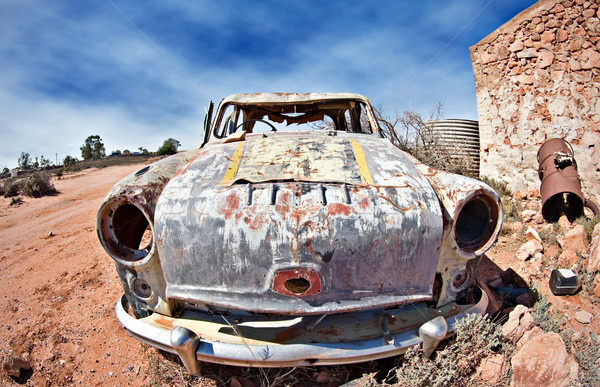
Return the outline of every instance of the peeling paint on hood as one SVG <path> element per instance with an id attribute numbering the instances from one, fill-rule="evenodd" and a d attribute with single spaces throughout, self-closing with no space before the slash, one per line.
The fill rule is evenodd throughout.
<path id="1" fill-rule="evenodd" d="M 281 135 L 268 137 L 254 135 L 247 138 L 241 153 L 237 172 L 231 183 L 238 182 L 247 182 L 256 183 L 272 181 L 296 181 L 358 184 L 362 182 L 357 161 L 352 146 L 351 139 L 337 137 L 329 138 L 322 136 L 300 137 L 302 138 Z M 235 157 L 230 163 L 239 162 Z"/>

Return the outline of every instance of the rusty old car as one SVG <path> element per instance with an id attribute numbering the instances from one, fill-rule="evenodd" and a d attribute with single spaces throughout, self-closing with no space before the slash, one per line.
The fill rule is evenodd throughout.
<path id="1" fill-rule="evenodd" d="M 474 275 L 480 256 L 495 243 L 501 225 L 502 207 L 497 192 L 478 180 L 432 169 L 399 149 L 383 136 L 370 101 L 361 95 L 342 93 L 265 93 L 233 95 L 222 100 L 213 114 L 213 104 L 208 108 L 201 147 L 155 161 L 115 184 L 98 211 L 97 230 L 101 243 L 114 262 L 125 293 L 116 304 L 116 315 L 127 332 L 143 342 L 179 355 L 186 368 L 194 374 L 202 361 L 233 365 L 274 367 L 352 363 L 392 356 L 420 343 L 427 354 L 452 333 L 457 320 L 469 314 L 485 314 L 489 297 L 476 286 Z"/>

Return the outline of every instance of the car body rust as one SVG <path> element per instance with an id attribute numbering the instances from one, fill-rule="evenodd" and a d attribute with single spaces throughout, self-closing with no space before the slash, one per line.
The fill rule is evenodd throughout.
<path id="1" fill-rule="evenodd" d="M 167 157 L 123 179 L 111 190 L 98 213 L 98 239 L 115 262 L 126 295 L 117 304 L 117 315 L 129 333 L 148 343 L 179 354 L 190 373 L 197 369 L 197 360 L 228 364 L 272 366 L 347 363 L 391 356 L 421 342 L 431 349 L 452 330 L 455 319 L 466 313 L 483 313 L 488 298 L 474 287 L 473 274 L 480 256 L 495 242 L 501 225 L 502 209 L 497 192 L 480 181 L 432 169 L 398 149 L 382 137 L 369 99 L 353 93 L 265 93 L 235 95 L 222 100 L 213 119 L 211 106 L 206 120 L 204 144 L 198 149 Z M 420 329 L 439 325 L 439 316 L 443 317 L 442 329 Z M 131 307 L 134 316 L 126 314 L 126 307 Z"/>

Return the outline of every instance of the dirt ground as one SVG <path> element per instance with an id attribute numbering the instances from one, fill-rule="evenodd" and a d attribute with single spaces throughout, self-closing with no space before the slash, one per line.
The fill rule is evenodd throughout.
<path id="1" fill-rule="evenodd" d="M 157 351 L 128 336 L 117 321 L 114 312 L 114 304 L 123 292 L 112 261 L 107 255 L 98 241 L 95 228 L 96 212 L 113 184 L 123 177 L 139 169 L 143 164 L 85 170 L 53 179 L 53 183 L 58 191 L 56 195 L 36 199 L 23 197 L 23 203 L 17 206 L 9 206 L 10 199 L 0 198 L 0 271 L 2 278 L 0 285 L 0 355 L 3 359 L 12 354 L 25 360 L 33 369 L 16 381 L 2 374 L 0 384 L 24 383 L 37 386 L 50 385 L 127 385 L 136 386 L 160 383 L 160 367 L 155 364 L 157 358 L 164 360 Z M 578 331 L 584 328 L 571 317 L 578 310 L 582 308 L 598 315 L 589 301 L 577 295 L 566 298 L 551 297 L 551 301 L 563 309 L 569 318 L 569 323 Z M 498 267 L 505 269 L 510 266 L 519 243 L 504 235 L 489 255 Z M 206 378 L 201 385 L 234 384 L 231 377 L 235 373 L 226 371 L 230 378 Z M 543 270 L 539 277 L 540 287 L 547 292 L 548 270 Z M 594 318 L 592 329 L 599 333 L 598 319 Z M 183 373 L 178 384 L 185 384 Z"/>
<path id="2" fill-rule="evenodd" d="M 108 385 L 142 385 L 146 383 L 149 364 L 146 347 L 126 334 L 114 316 L 114 304 L 122 291 L 113 263 L 98 242 L 95 225 L 96 213 L 105 196 L 117 180 L 140 168 L 140 164 L 99 169 L 87 169 L 52 181 L 59 194 L 38 199 L 24 198 L 20 206 L 9 206 L 10 199 L 2 198 L 0 202 L 0 270 L 2 274 L 0 304 L 0 350 L 3 356 L 10 352 L 25 359 L 33 368 L 28 383 L 37 386 L 57 384 Z"/>

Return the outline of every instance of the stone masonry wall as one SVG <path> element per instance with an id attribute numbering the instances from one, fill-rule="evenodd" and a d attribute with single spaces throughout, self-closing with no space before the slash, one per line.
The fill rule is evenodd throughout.
<path id="1" fill-rule="evenodd" d="M 540 145 L 550 138 L 563 137 L 573 145 L 584 196 L 600 200 L 600 15 L 598 1 L 576 0 L 541 0 L 512 19 L 470 49 L 476 87 L 481 143 L 481 174 L 508 183 L 513 190 L 539 187 L 537 152 Z"/>

